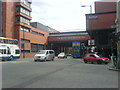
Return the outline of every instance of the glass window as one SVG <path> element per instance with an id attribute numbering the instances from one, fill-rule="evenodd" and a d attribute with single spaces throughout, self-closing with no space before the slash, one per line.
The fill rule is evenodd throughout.
<path id="1" fill-rule="evenodd" d="M 16 12 L 20 12 L 20 8 L 18 7 L 16 7 Z"/>
<path id="2" fill-rule="evenodd" d="M 95 58 L 95 56 L 94 55 L 90 55 L 91 58 Z"/>
<path id="3" fill-rule="evenodd" d="M 6 54 L 6 49 L 2 49 L 1 52 L 2 54 Z"/>
<path id="4" fill-rule="evenodd" d="M 51 54 L 55 53 L 53 51 L 49 51 L 50 55 Z M 64 53 L 63 52 L 63 54 L 64 54 Z"/>
<path id="5" fill-rule="evenodd" d="M 0 43 L 4 43 L 3 39 L 0 39 Z"/>
<path id="6" fill-rule="evenodd" d="M 15 54 L 20 54 L 20 50 L 15 50 Z"/>

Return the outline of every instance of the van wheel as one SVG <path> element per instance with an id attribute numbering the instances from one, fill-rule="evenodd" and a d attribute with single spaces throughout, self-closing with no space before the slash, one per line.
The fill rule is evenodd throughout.
<path id="1" fill-rule="evenodd" d="M 54 61 L 54 58 L 51 60 Z"/>
<path id="2" fill-rule="evenodd" d="M 14 57 L 12 56 L 10 56 L 10 60 L 13 61 L 14 59 Z"/>
<path id="3" fill-rule="evenodd" d="M 45 57 L 44 62 L 46 62 L 46 58 Z"/>

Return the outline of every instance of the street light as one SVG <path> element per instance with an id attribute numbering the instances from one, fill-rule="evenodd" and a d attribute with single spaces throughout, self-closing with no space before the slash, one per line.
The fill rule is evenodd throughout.
<path id="1" fill-rule="evenodd" d="M 92 12 L 92 5 L 83 5 L 80 7 L 90 7 L 90 15 Z"/>

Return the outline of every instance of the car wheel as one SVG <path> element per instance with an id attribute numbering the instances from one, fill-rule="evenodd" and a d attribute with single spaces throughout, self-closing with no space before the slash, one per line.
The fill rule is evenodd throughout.
<path id="1" fill-rule="evenodd" d="M 102 64 L 102 61 L 101 60 L 97 60 L 97 64 Z"/>
<path id="2" fill-rule="evenodd" d="M 108 64 L 108 62 L 104 63 L 107 64 Z"/>
<path id="3" fill-rule="evenodd" d="M 85 60 L 84 59 L 84 63 L 87 63 L 89 61 Z"/>
<path id="4" fill-rule="evenodd" d="M 52 61 L 54 61 L 54 57 L 53 56 Z"/>

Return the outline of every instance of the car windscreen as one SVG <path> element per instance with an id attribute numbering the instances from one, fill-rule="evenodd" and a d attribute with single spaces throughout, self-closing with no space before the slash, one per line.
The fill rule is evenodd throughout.
<path id="1" fill-rule="evenodd" d="M 39 54 L 45 54 L 47 52 L 43 50 L 42 50 L 37 53 Z"/>

